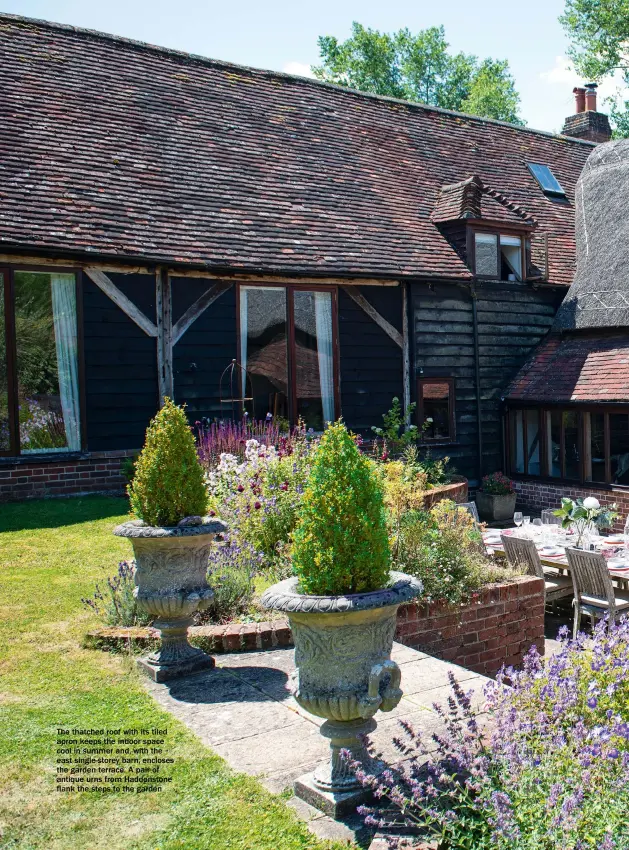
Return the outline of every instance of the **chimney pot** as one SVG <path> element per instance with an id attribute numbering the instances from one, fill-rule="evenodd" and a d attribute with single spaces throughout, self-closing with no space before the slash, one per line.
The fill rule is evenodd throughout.
<path id="1" fill-rule="evenodd" d="M 575 114 L 581 113 L 585 111 L 585 88 L 581 87 L 576 87 L 573 89 L 573 93 L 575 96 Z"/>
<path id="2" fill-rule="evenodd" d="M 597 112 L 597 83 L 590 83 L 585 85 L 585 110 L 590 111 Z"/>

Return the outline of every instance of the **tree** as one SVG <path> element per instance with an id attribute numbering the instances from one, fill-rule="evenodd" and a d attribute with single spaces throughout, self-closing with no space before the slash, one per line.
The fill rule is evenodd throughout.
<path id="1" fill-rule="evenodd" d="M 571 42 L 569 53 L 577 72 L 583 77 L 598 81 L 620 70 L 625 85 L 629 85 L 629 0 L 566 0 L 565 10 L 560 20 Z M 615 137 L 629 137 L 629 103 L 619 91 L 616 97 L 607 99 Z"/>
<path id="2" fill-rule="evenodd" d="M 318 79 L 361 90 L 507 121 L 520 125 L 524 123 L 518 115 L 519 99 L 507 61 L 488 59 L 481 61 L 474 55 L 449 53 L 444 27 L 432 27 L 413 34 L 406 28 L 392 34 L 371 30 L 354 21 L 351 37 L 342 43 L 335 36 L 321 36 L 318 41 L 322 64 L 311 69 Z"/>

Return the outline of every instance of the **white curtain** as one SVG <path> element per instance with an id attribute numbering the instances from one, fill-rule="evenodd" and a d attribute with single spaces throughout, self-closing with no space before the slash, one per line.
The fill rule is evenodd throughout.
<path id="1" fill-rule="evenodd" d="M 334 379 L 333 356 L 332 327 L 332 296 L 330 292 L 315 292 L 315 310 L 318 360 L 324 423 L 334 421 Z"/>
<path id="2" fill-rule="evenodd" d="M 51 289 L 60 397 L 68 450 L 79 451 L 81 447 L 80 430 L 80 409 L 78 367 L 78 354 L 75 277 L 71 274 L 51 274 Z"/>
<path id="3" fill-rule="evenodd" d="M 245 398 L 247 394 L 246 389 L 247 348 L 248 330 L 248 289 L 242 286 L 240 289 L 240 363 L 241 369 L 242 397 Z M 243 410 L 246 404 L 243 402 Z"/>

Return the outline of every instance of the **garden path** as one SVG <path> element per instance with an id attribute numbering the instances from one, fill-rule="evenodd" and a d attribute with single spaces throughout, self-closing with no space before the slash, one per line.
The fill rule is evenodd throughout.
<path id="1" fill-rule="evenodd" d="M 279 793 L 291 787 L 297 777 L 313 769 L 327 754 L 327 744 L 319 734 L 320 720 L 301 709 L 289 691 L 289 679 L 294 670 L 294 650 L 288 648 L 271 651 L 236 653 L 217 656 L 217 667 L 213 670 L 160 685 L 147 680 L 146 686 L 160 704 L 182 722 L 236 770 L 258 777 L 272 792 Z M 394 763 L 401 759 L 391 740 L 399 731 L 398 719 L 408 720 L 427 737 L 442 725 L 432 707 L 434 702 L 445 705 L 449 693 L 448 672 L 452 671 L 465 690 L 474 690 L 474 704 L 482 711 L 482 691 L 487 679 L 478 674 L 395 643 L 392 657 L 401 667 L 404 698 L 393 712 L 377 715 L 378 725 L 372 739 L 387 761 Z M 358 816 L 343 822 L 336 822 L 294 796 L 288 802 L 307 823 L 312 832 L 321 838 L 356 841 L 364 846 L 370 839 Z"/>

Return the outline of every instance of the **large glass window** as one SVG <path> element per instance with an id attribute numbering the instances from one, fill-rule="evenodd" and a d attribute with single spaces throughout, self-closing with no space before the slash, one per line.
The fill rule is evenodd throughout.
<path id="1" fill-rule="evenodd" d="M 245 404 L 249 413 L 256 419 L 263 419 L 269 414 L 294 421 L 301 418 L 307 427 L 318 431 L 335 418 L 335 378 L 333 336 L 333 292 L 329 290 L 307 290 L 295 287 L 256 287 L 242 286 L 240 290 L 240 359 L 253 400 Z"/>
<path id="2" fill-rule="evenodd" d="M 510 410 L 508 417 L 510 438 L 509 451 L 509 468 L 513 474 L 540 475 L 569 480 L 629 486 L 629 412 L 619 411 L 578 409 L 578 408 L 543 410 L 527 408 Z"/>
<path id="3" fill-rule="evenodd" d="M 74 274 L 15 271 L 10 284 L 5 273 L 3 287 L 11 286 L 10 296 L 4 299 L 4 314 L 0 323 L 3 331 L 0 347 L 0 452 L 26 454 L 71 451 L 79 451 L 81 446 L 76 283 Z M 9 351 L 14 352 L 14 357 L 9 358 Z"/>
<path id="4" fill-rule="evenodd" d="M 0 272 L 0 453 L 7 454 L 11 451 L 11 436 L 9 402 L 8 341 L 5 311 L 5 276 Z"/>

